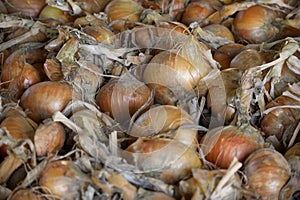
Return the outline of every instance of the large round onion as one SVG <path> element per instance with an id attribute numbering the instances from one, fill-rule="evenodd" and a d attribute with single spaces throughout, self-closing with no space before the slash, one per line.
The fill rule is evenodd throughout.
<path id="1" fill-rule="evenodd" d="M 261 199 L 265 200 L 270 199 L 278 199 L 281 188 L 285 185 L 291 174 L 290 166 L 284 157 L 280 153 L 273 149 L 269 148 L 264 148 L 258 150 L 251 154 L 245 162 L 245 167 L 244 172 L 248 180 L 247 187 L 250 191 L 260 195 Z"/>
<path id="2" fill-rule="evenodd" d="M 44 119 L 51 117 L 55 111 L 60 111 L 65 108 L 65 107 L 72 99 L 74 95 L 70 86 L 60 82 L 56 82 L 46 81 L 34 85 L 30 87 L 25 91 L 20 100 L 20 104 L 22 108 L 28 112 L 28 116 L 37 122 L 39 122 Z"/>
<path id="3" fill-rule="evenodd" d="M 244 125 L 239 127 L 228 125 L 230 126 L 220 127 L 211 130 L 202 138 L 201 142 L 201 146 L 205 155 L 207 160 L 213 163 L 222 168 L 228 168 L 235 157 L 241 162 L 245 161 L 246 158 L 253 152 L 261 148 L 263 148 L 264 144 L 263 138 L 258 130 L 248 125 Z"/>

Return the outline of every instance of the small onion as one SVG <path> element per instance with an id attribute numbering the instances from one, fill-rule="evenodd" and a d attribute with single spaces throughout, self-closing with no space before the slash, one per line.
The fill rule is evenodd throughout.
<path id="1" fill-rule="evenodd" d="M 96 99 L 96 103 L 100 106 L 100 110 L 108 114 L 119 122 L 122 123 L 128 120 L 130 120 L 130 116 L 131 116 L 142 106 L 147 102 L 151 95 L 151 91 L 144 83 L 139 81 L 133 76 L 129 74 L 125 74 L 118 79 L 112 79 L 99 90 Z M 152 103 L 145 109 L 149 109 L 153 102 Z"/>
<path id="2" fill-rule="evenodd" d="M 233 43 L 231 44 L 227 44 L 223 45 L 217 49 L 219 50 L 215 52 L 214 53 L 213 58 L 218 62 L 219 62 L 221 66 L 220 70 L 222 70 L 226 69 L 230 67 L 230 63 L 233 58 L 239 53 L 241 52 L 244 47 L 244 45 L 237 43 Z"/>
<path id="3" fill-rule="evenodd" d="M 238 12 L 234 20 L 233 28 L 234 32 L 238 39 L 244 42 L 251 43 L 255 43 L 259 44 L 263 42 L 269 42 L 276 39 L 279 29 L 272 23 L 275 21 L 276 15 L 273 11 L 265 7 L 258 5 L 249 8 L 243 11 Z"/>
<path id="4" fill-rule="evenodd" d="M 39 124 L 39 126 L 36 131 L 34 137 L 34 143 L 36 150 L 37 157 L 38 156 L 43 156 L 48 154 L 55 153 L 61 149 L 64 144 L 65 140 L 65 133 L 64 128 L 59 122 L 55 122 L 48 120 L 43 123 Z"/>
<path id="5" fill-rule="evenodd" d="M 145 68 L 143 75 L 143 81 L 151 88 L 155 88 L 155 99 L 157 103 L 175 105 L 177 101 L 183 98 L 188 93 L 194 93 L 194 90 L 196 90 L 200 81 L 211 69 L 210 65 L 207 62 L 202 56 L 203 55 L 198 55 L 198 61 L 200 65 L 195 66 L 193 62 L 190 58 L 186 58 L 178 54 L 168 51 L 164 51 L 154 56 L 149 63 Z M 197 50 L 195 50 L 195 57 L 197 54 Z"/>
<path id="6" fill-rule="evenodd" d="M 123 153 L 123 157 L 128 160 L 131 164 L 135 164 L 141 171 L 145 173 L 150 172 L 151 176 L 158 178 L 169 184 L 173 184 L 184 178 L 190 176 L 192 169 L 196 167 L 201 167 L 202 164 L 197 154 L 197 152 L 191 149 L 187 146 L 175 140 L 158 138 L 154 139 L 145 139 L 139 138 L 136 142 L 130 145 Z"/>
<path id="7" fill-rule="evenodd" d="M 225 26 L 221 24 L 210 24 L 210 25 L 203 27 L 203 30 L 209 31 L 210 32 L 217 36 L 227 39 L 234 42 L 234 40 L 235 40 L 232 32 Z"/>
<path id="8" fill-rule="evenodd" d="M 13 193 L 13 195 L 8 199 L 11 200 L 21 200 L 19 199 L 26 200 L 44 200 L 44 199 L 41 194 L 39 194 L 35 192 L 31 189 L 20 189 Z"/>
<path id="9" fill-rule="evenodd" d="M 34 85 L 28 88 L 23 94 L 20 100 L 20 104 L 22 108 L 28 112 L 28 116 L 34 120 L 34 121 L 39 122 L 44 119 L 51 117 L 55 111 L 60 111 L 65 108 L 65 107 L 72 99 L 76 95 L 72 91 L 71 87 L 69 85 L 59 82 L 45 81 Z"/>
<path id="10" fill-rule="evenodd" d="M 16 115 L 18 116 L 11 116 L 7 117 L 1 122 L 0 127 L 0 128 L 4 128 L 9 132 L 10 136 L 16 140 L 21 139 L 29 139 L 33 140 L 34 134 L 37 127 L 37 126 L 33 121 L 28 118 L 22 116 Z M 3 157 L 7 155 L 7 151 L 8 147 L 7 145 L 2 145 L 0 148 L 0 152 Z"/>
<path id="11" fill-rule="evenodd" d="M 132 0 L 112 0 L 105 8 L 105 12 L 107 15 L 109 23 L 113 23 L 112 28 L 117 31 L 121 31 L 127 29 L 125 28 L 130 28 L 133 26 L 133 22 L 138 22 L 140 17 L 140 15 L 143 9 L 138 3 Z M 120 20 L 120 21 L 115 23 L 116 20 Z M 125 22 L 128 20 L 130 22 Z"/>
<path id="12" fill-rule="evenodd" d="M 245 162 L 244 172 L 248 180 L 247 185 L 246 184 L 247 189 L 255 193 L 260 195 L 263 200 L 269 199 L 273 199 L 275 200 L 279 198 L 279 193 L 281 189 L 286 183 L 290 177 L 291 171 L 288 163 L 284 157 L 280 153 L 273 149 L 269 148 L 264 148 L 256 151 L 249 156 Z"/>
<path id="13" fill-rule="evenodd" d="M 294 84 L 294 85 L 290 87 L 288 91 L 266 105 L 266 109 L 273 108 L 277 106 L 287 106 L 287 108 L 278 108 L 273 110 L 269 112 L 265 115 L 263 117 L 260 125 L 263 132 L 267 137 L 272 135 L 276 136 L 279 141 L 281 141 L 285 130 L 286 130 L 294 123 L 300 120 L 300 113 L 299 109 L 288 108 L 289 105 L 293 106 L 294 105 L 299 105 L 299 103 L 298 99 L 300 95 L 300 85 Z M 293 98 L 287 95 L 290 91 L 296 98 Z"/>
<path id="14" fill-rule="evenodd" d="M 295 144 L 289 149 L 288 150 L 284 155 L 284 156 L 287 160 L 291 167 L 291 169 L 292 171 L 298 173 L 299 175 L 300 171 L 300 142 L 299 142 Z"/>
<path id="15" fill-rule="evenodd" d="M 89 13 L 98 13 L 102 11 L 103 11 L 103 10 L 107 4 L 107 3 L 111 2 L 108 0 L 77 0 L 76 2 L 80 7 L 82 9 Z"/>
<path id="16" fill-rule="evenodd" d="M 44 168 L 39 178 L 39 184 L 42 188 L 45 193 L 49 193 L 55 195 L 61 199 L 72 200 L 78 199 L 80 196 L 80 190 L 85 188 L 90 181 L 89 177 L 80 170 L 72 161 L 62 160 L 58 160 L 50 163 Z"/>
<path id="17" fill-rule="evenodd" d="M 139 192 L 136 198 L 136 199 L 151 200 L 174 200 L 176 199 L 172 197 L 167 195 L 167 194 L 161 192 L 147 191 L 141 191 L 143 192 Z"/>
<path id="18" fill-rule="evenodd" d="M 73 21 L 72 17 L 66 12 L 58 8 L 47 5 L 48 6 L 45 6 L 39 15 L 40 20 L 45 23 L 55 26 L 61 24 L 69 23 Z"/>
<path id="19" fill-rule="evenodd" d="M 94 37 L 96 40 L 105 44 L 112 44 L 114 41 L 114 33 L 110 30 L 109 29 L 104 27 L 105 26 L 88 26 L 83 29 L 84 32 Z"/>
<path id="20" fill-rule="evenodd" d="M 20 12 L 22 15 L 30 17 L 37 17 L 40 12 L 42 9 L 46 4 L 45 0 L 25 0 L 21 1 L 15 0 L 7 0 L 5 1 L 7 9 L 9 13 L 16 13 Z"/>
<path id="21" fill-rule="evenodd" d="M 246 70 L 252 67 L 258 66 L 264 64 L 265 60 L 262 54 L 256 50 L 254 49 L 247 49 L 242 51 L 233 58 L 230 63 L 230 67 L 233 68 L 241 69 L 242 70 Z"/>
<path id="22" fill-rule="evenodd" d="M 197 130 L 189 129 L 185 128 L 184 130 L 179 127 L 186 125 L 191 125 L 195 124 L 191 116 L 183 110 L 177 107 L 169 105 L 163 105 L 152 108 L 146 112 L 141 115 L 135 122 L 129 134 L 136 137 L 147 137 L 165 133 L 167 135 L 168 132 L 174 131 L 170 137 L 192 148 L 197 144 L 197 138 L 198 134 Z"/>
<path id="23" fill-rule="evenodd" d="M 244 162 L 247 157 L 253 152 L 264 147 L 264 140 L 259 131 L 253 127 L 249 125 L 243 125 L 239 127 L 230 125 L 227 126 L 215 128 L 206 133 L 206 135 L 202 138 L 201 142 L 201 146 L 207 160 L 215 164 L 219 167 L 224 168 L 228 168 L 235 157 L 241 162 Z"/>

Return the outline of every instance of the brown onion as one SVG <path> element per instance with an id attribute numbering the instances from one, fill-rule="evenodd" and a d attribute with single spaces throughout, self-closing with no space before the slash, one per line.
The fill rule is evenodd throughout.
<path id="1" fill-rule="evenodd" d="M 46 4 L 45 0 L 25 0 L 21 1 L 15 0 L 7 0 L 5 1 L 7 9 L 9 13 L 16 13 L 20 12 L 22 15 L 30 17 L 37 17 L 40 12 L 42 9 Z"/>
<path id="2" fill-rule="evenodd" d="M 13 193 L 13 195 L 8 199 L 13 200 L 21 200 L 19 199 L 26 200 L 42 200 L 44 199 L 41 194 L 39 194 L 35 192 L 31 189 L 21 189 Z"/>
<path id="3" fill-rule="evenodd" d="M 233 68 L 241 69 L 242 70 L 246 70 L 252 67 L 258 66 L 264 64 L 265 60 L 262 54 L 256 50 L 254 49 L 247 49 L 242 51 L 233 58 L 230 63 L 230 67 Z"/>
<path id="4" fill-rule="evenodd" d="M 136 198 L 136 199 L 151 200 L 174 200 L 176 199 L 172 197 L 167 195 L 167 194 L 160 192 L 148 191 L 144 191 L 139 193 L 138 194 Z"/>
<path id="5" fill-rule="evenodd" d="M 107 3 L 111 2 L 108 0 L 77 0 L 76 2 L 80 7 L 80 8 L 89 13 L 98 13 L 102 11 L 103 11 L 103 10 L 107 4 Z"/>
<path id="6" fill-rule="evenodd" d="M 62 199 L 74 200 L 79 198 L 81 189 L 84 189 L 90 181 L 89 177 L 78 168 L 72 161 L 62 160 L 58 160 L 50 163 L 45 167 L 41 174 L 39 178 L 39 184 L 42 188 L 45 193 L 52 194 Z"/>
<path id="7" fill-rule="evenodd" d="M 198 134 L 197 130 L 185 128 L 181 129 L 181 126 L 188 125 L 195 125 L 195 123 L 190 115 L 183 110 L 177 107 L 168 105 L 163 105 L 152 108 L 146 112 L 141 115 L 135 122 L 129 134 L 136 137 L 145 137 L 154 136 L 158 134 L 165 134 L 165 138 L 169 132 L 175 131 L 169 136 L 172 138 L 192 148 L 196 147 Z"/>
<path id="8" fill-rule="evenodd" d="M 202 23 L 200 22 L 216 11 L 216 8 L 222 5 L 221 3 L 217 1 L 203 0 L 198 0 L 196 1 L 191 1 L 186 7 L 182 17 L 182 23 L 183 23 L 188 26 L 193 22 L 195 22 Z"/>
<path id="9" fill-rule="evenodd" d="M 166 183 L 173 184 L 184 178 L 190 176 L 192 169 L 196 167 L 201 167 L 202 164 L 196 152 L 185 145 L 175 140 L 157 138 L 153 139 L 145 139 L 139 138 L 136 142 L 129 146 L 124 153 L 123 157 L 127 159 L 131 163 L 135 165 L 143 172 L 150 172 L 151 176 L 156 177 L 162 180 Z"/>
<path id="10" fill-rule="evenodd" d="M 105 44 L 112 44 L 114 41 L 114 33 L 110 30 L 109 29 L 104 27 L 105 26 L 88 26 L 83 29 L 84 32 L 94 37 L 96 40 Z"/>
<path id="11" fill-rule="evenodd" d="M 43 156 L 48 154 L 55 153 L 61 149 L 64 144 L 65 140 L 65 134 L 64 127 L 58 122 L 54 122 L 49 120 L 40 124 L 35 133 L 34 138 L 34 143 L 36 150 L 37 157 L 38 156 Z"/>
<path id="12" fill-rule="evenodd" d="M 300 171 L 300 142 L 299 142 L 295 144 L 289 149 L 288 150 L 284 155 L 284 156 L 288 162 L 290 164 L 291 168 L 292 171 L 298 173 L 299 175 Z"/>
<path id="13" fill-rule="evenodd" d="M 239 127 L 230 125 L 228 126 L 215 128 L 206 133 L 206 135 L 202 138 L 201 142 L 201 146 L 207 160 L 215 164 L 219 167 L 227 169 L 235 157 L 241 162 L 244 162 L 247 157 L 253 152 L 261 148 L 263 148 L 264 144 L 263 138 L 258 130 L 253 127 L 249 125 L 243 125 Z"/>
<path id="14" fill-rule="evenodd" d="M 237 43 L 233 43 L 231 44 L 227 44 L 223 45 L 217 49 L 219 50 L 217 51 L 215 51 L 213 57 L 221 66 L 220 70 L 222 70 L 226 69 L 230 67 L 230 63 L 233 58 L 239 53 L 241 52 L 244 47 L 244 45 Z"/>
<path id="15" fill-rule="evenodd" d="M 285 158 L 278 152 L 276 150 L 269 148 L 264 148 L 256 151 L 249 156 L 245 162 L 244 172 L 247 178 L 247 183 L 246 188 L 251 191 L 255 193 L 260 195 L 261 199 L 275 199 L 273 200 L 279 199 L 279 193 L 281 189 L 286 183 L 290 177 L 291 173 L 289 165 Z"/>
<path id="16" fill-rule="evenodd" d="M 240 41 L 250 43 L 255 43 L 259 44 L 263 42 L 269 42 L 276 39 L 279 30 L 273 23 L 275 20 L 276 16 L 275 12 L 265 7 L 258 5 L 249 8 L 243 11 L 238 12 L 234 20 L 233 29 L 235 34 Z"/>
<path id="17" fill-rule="evenodd" d="M 234 42 L 235 40 L 233 34 L 225 25 L 219 24 L 210 24 L 210 25 L 203 27 L 204 28 L 202 29 L 210 32 L 217 36 L 228 39 L 229 40 Z"/>
<path id="18" fill-rule="evenodd" d="M 197 47 L 195 47 L 195 55 L 191 56 L 199 56 L 197 61 L 199 65 L 192 63 L 196 60 L 190 60 L 192 58 L 184 57 L 179 54 L 167 51 L 164 51 L 154 56 L 146 67 L 143 74 L 143 81 L 151 88 L 155 88 L 155 99 L 157 103 L 175 105 L 175 103 L 189 93 L 193 93 L 197 88 L 200 81 L 211 69 L 210 65 L 208 63 L 202 56 L 197 54 Z M 188 48 L 187 46 L 182 48 Z"/>
<path id="19" fill-rule="evenodd" d="M 55 26 L 61 24 L 69 23 L 73 21 L 72 17 L 66 12 L 58 8 L 47 5 L 48 6 L 45 6 L 39 15 L 40 20 L 45 23 Z"/>
<path id="20" fill-rule="evenodd" d="M 107 113 L 112 117 L 116 119 L 120 123 L 124 123 L 125 120 L 127 124 L 132 115 L 141 107 L 147 102 L 151 95 L 151 91 L 144 83 L 139 81 L 133 76 L 129 74 L 125 74 L 118 79 L 112 79 L 99 90 L 96 98 L 96 102 L 100 107 L 100 111 Z M 152 105 L 153 101 L 143 110 L 148 109 Z"/>
<path id="21" fill-rule="evenodd" d="M 105 12 L 107 15 L 109 23 L 114 23 L 112 26 L 114 30 L 119 31 L 126 30 L 126 28 L 129 28 L 133 26 L 133 22 L 138 22 L 140 17 L 140 15 L 143 9 L 138 3 L 132 0 L 112 0 L 105 8 Z M 121 21 L 117 22 L 115 22 L 119 20 Z"/>
<path id="22" fill-rule="evenodd" d="M 37 127 L 37 126 L 33 121 L 28 118 L 24 117 L 20 115 L 15 115 L 17 116 L 11 116 L 7 117 L 1 122 L 0 127 L 0 128 L 4 128 L 9 132 L 10 136 L 16 140 L 21 139 L 29 139 L 33 140 L 34 134 Z M 7 151 L 8 147 L 7 145 L 2 145 L 0 148 L 0 152 L 3 157 L 7 155 Z"/>
<path id="23" fill-rule="evenodd" d="M 72 91 L 71 87 L 65 83 L 57 82 L 46 81 L 34 85 L 28 88 L 23 94 L 20 100 L 20 104 L 22 108 L 28 112 L 28 116 L 34 120 L 34 121 L 39 122 L 44 119 L 51 117 L 55 111 L 60 111 L 65 108 L 65 107 L 72 99 L 76 95 Z"/>
<path id="24" fill-rule="evenodd" d="M 262 117 L 261 124 L 260 123 L 261 129 L 266 136 L 270 136 L 272 135 L 276 136 L 279 141 L 281 141 L 285 130 L 286 130 L 300 119 L 300 113 L 299 109 L 288 108 L 290 106 L 295 106 L 299 105 L 299 101 L 300 100 L 296 99 L 300 97 L 300 84 L 298 83 L 290 87 L 288 91 L 266 105 L 266 109 L 270 109 L 274 108 L 276 109 L 272 110 Z M 287 108 L 280 108 L 276 108 L 276 106 L 287 106 Z"/>

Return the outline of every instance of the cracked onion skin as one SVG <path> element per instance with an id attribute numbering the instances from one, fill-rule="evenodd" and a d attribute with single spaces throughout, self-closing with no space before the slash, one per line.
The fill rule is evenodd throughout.
<path id="1" fill-rule="evenodd" d="M 278 37 L 279 31 L 278 27 L 275 26 L 274 23 L 276 16 L 275 12 L 265 7 L 259 5 L 255 5 L 243 11 L 238 12 L 234 20 L 233 27 L 234 32 L 237 38 L 241 41 L 247 43 L 252 43 L 259 44 L 263 42 L 269 42 L 274 40 Z"/>
<path id="2" fill-rule="evenodd" d="M 255 193 L 260 195 L 260 199 L 264 200 L 268 200 L 270 199 L 275 200 L 279 199 L 280 190 L 286 183 L 290 177 L 291 173 L 290 167 L 288 163 L 282 154 L 273 149 L 269 148 L 263 148 L 256 151 L 249 156 L 245 162 L 244 172 L 247 178 L 247 182 L 246 189 L 247 189 Z"/>
<path id="3" fill-rule="evenodd" d="M 20 105 L 27 113 L 30 118 L 37 122 L 39 122 L 47 118 L 50 118 L 54 112 L 58 111 L 62 111 L 65 107 L 72 99 L 72 98 L 76 96 L 73 92 L 70 86 L 65 83 L 59 82 L 46 81 L 44 82 L 38 83 L 30 87 L 25 91 L 21 97 L 20 101 Z"/>
<path id="4" fill-rule="evenodd" d="M 215 128 L 209 131 L 202 139 L 200 143 L 204 153 L 207 160 L 217 165 L 218 167 L 226 169 L 229 167 L 235 156 L 240 162 L 244 162 L 249 155 L 255 151 L 259 149 L 264 147 L 264 140 L 259 131 L 253 127 L 245 124 L 240 126 L 240 127 L 229 125 L 228 126 Z"/>

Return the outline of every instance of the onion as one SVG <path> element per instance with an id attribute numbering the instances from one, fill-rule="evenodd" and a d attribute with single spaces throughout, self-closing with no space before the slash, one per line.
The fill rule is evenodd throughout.
<path id="1" fill-rule="evenodd" d="M 275 40 L 280 30 L 272 23 L 275 21 L 276 15 L 273 11 L 265 7 L 258 5 L 249 8 L 243 11 L 238 12 L 234 20 L 233 28 L 234 32 L 238 39 L 244 42 L 251 43 L 255 43 L 259 44 L 263 42 L 269 42 Z"/>
<path id="2" fill-rule="evenodd" d="M 267 137 L 272 135 L 276 136 L 279 141 L 281 142 L 284 131 L 287 130 L 292 124 L 300 120 L 300 114 L 299 109 L 295 108 L 297 109 L 288 108 L 289 106 L 298 105 L 299 105 L 299 100 L 296 98 L 299 98 L 300 96 L 299 84 L 294 84 L 294 85 L 290 87 L 288 91 L 275 99 L 275 100 L 271 102 L 266 105 L 266 109 L 275 108 L 273 107 L 280 106 L 287 106 L 287 108 L 277 108 L 273 110 L 272 110 L 265 115 L 263 117 L 260 125 L 263 132 Z M 287 95 L 291 92 L 292 95 L 295 95 L 295 98 L 292 96 Z"/>
<path id="3" fill-rule="evenodd" d="M 193 65 L 193 61 L 191 59 L 172 52 L 164 51 L 154 56 L 147 66 L 145 68 L 143 75 L 143 81 L 151 88 L 155 88 L 155 99 L 157 103 L 174 105 L 177 101 L 184 98 L 184 96 L 190 93 L 194 93 L 201 79 L 211 70 L 210 66 L 207 62 L 202 56 L 203 55 L 198 55 L 199 63 L 201 65 Z M 191 56 L 196 56 L 198 52 L 193 52 L 196 54 Z M 187 46 L 182 48 L 188 48 Z M 202 63 L 199 61 L 202 60 Z"/>
<path id="4" fill-rule="evenodd" d="M 244 45 L 237 43 L 233 43 L 231 44 L 227 44 L 223 45 L 217 49 L 219 50 L 215 52 L 214 53 L 213 58 L 218 62 L 219 62 L 221 66 L 220 70 L 222 70 L 226 69 L 230 67 L 230 63 L 233 58 L 239 53 L 241 52 L 244 46 Z"/>
<path id="5" fill-rule="evenodd" d="M 177 107 L 168 105 L 163 105 L 152 108 L 146 112 L 141 115 L 135 122 L 129 134 L 136 137 L 145 137 L 154 136 L 158 134 L 165 134 L 165 138 L 168 134 L 168 132 L 174 132 L 169 136 L 172 138 L 192 148 L 196 147 L 198 134 L 197 130 L 185 128 L 181 129 L 180 127 L 186 125 L 194 125 L 195 123 L 190 115 L 183 110 Z"/>
<path id="6" fill-rule="evenodd" d="M 72 91 L 71 87 L 65 83 L 57 82 L 46 81 L 34 85 L 28 88 L 23 94 L 20 100 L 20 104 L 22 108 L 28 111 L 28 116 L 34 120 L 34 121 L 39 122 L 44 119 L 51 117 L 55 111 L 60 111 L 65 108 L 65 107 L 72 99 L 76 95 Z"/>
<path id="7" fill-rule="evenodd" d="M 146 139 L 139 138 L 136 142 L 129 146 L 124 153 L 123 157 L 133 164 L 137 166 L 141 171 L 145 173 L 150 172 L 150 175 L 158 178 L 169 184 L 173 184 L 184 178 L 190 176 L 192 169 L 196 167 L 201 167 L 202 164 L 196 152 L 185 145 L 175 140 L 157 138 L 148 140 Z"/>
<path id="8" fill-rule="evenodd" d="M 14 52 L 6 59 L 6 60 L 3 66 L 2 71 L 1 81 L 9 84 L 4 84 L 11 90 L 11 94 L 17 99 L 22 95 L 23 91 L 32 85 L 36 84 L 36 83 L 40 82 L 40 78 L 38 70 L 28 63 L 26 62 L 25 58 L 26 58 L 22 50 L 18 50 Z"/>
<path id="9" fill-rule="evenodd" d="M 84 32 L 94 37 L 96 40 L 105 44 L 110 44 L 114 43 L 114 33 L 107 28 L 106 28 L 103 26 L 88 26 L 83 29 Z"/>
<path id="10" fill-rule="evenodd" d="M 217 36 L 227 39 L 234 42 L 235 40 L 232 32 L 225 26 L 221 24 L 210 24 L 210 25 L 203 27 L 204 28 L 202 29 L 210 32 Z"/>
<path id="11" fill-rule="evenodd" d="M 28 118 L 24 117 L 20 115 L 15 115 L 17 116 L 11 116 L 7 117 L 1 122 L 0 127 L 1 128 L 5 128 L 9 133 L 12 138 L 16 140 L 21 139 L 29 139 L 33 140 L 34 134 L 37 127 L 37 126 L 33 121 Z M 8 145 L 2 145 L 0 148 L 0 153 L 4 158 L 7 154 Z"/>
<path id="12" fill-rule="evenodd" d="M 21 200 L 19 199 L 26 200 L 42 200 L 44 199 L 41 194 L 39 194 L 35 192 L 31 189 L 20 189 L 13 193 L 13 195 L 8 199 L 13 200 Z"/>
<path id="13" fill-rule="evenodd" d="M 291 173 L 289 165 L 284 157 L 274 149 L 267 148 L 263 148 L 256 151 L 249 156 L 245 162 L 245 167 L 244 172 L 248 180 L 246 188 L 251 191 L 261 196 L 261 199 L 278 199 L 280 190 L 285 184 L 290 177 Z"/>
<path id="14" fill-rule="evenodd" d="M 139 192 L 136 198 L 136 199 L 151 200 L 174 200 L 176 199 L 172 197 L 167 195 L 168 194 L 161 193 L 163 192 L 146 191 L 141 191 L 143 192 Z"/>
<path id="15" fill-rule="evenodd" d="M 140 15 L 143 9 L 139 4 L 132 0 L 112 0 L 105 8 L 105 12 L 107 15 L 109 23 L 112 23 L 112 28 L 117 31 L 122 31 L 126 29 L 126 28 L 130 28 L 134 26 L 133 22 L 138 22 L 140 17 Z"/>
<path id="16" fill-rule="evenodd" d="M 48 6 L 45 6 L 39 15 L 40 21 L 41 21 L 45 23 L 49 24 L 53 26 L 56 26 L 60 24 L 64 24 L 69 23 L 73 21 L 72 17 L 66 12 L 58 8 L 47 5 Z"/>
<path id="17" fill-rule="evenodd" d="M 64 79 L 64 75 L 63 75 L 60 62 L 55 58 L 48 58 L 43 65 L 43 68 L 46 75 L 49 79 L 49 80 L 54 81 L 62 81 Z"/>
<path id="18" fill-rule="evenodd" d="M 20 12 L 22 15 L 30 17 L 37 17 L 40 12 L 42 9 L 46 4 L 45 0 L 25 0 L 21 1 L 15 0 L 5 0 L 6 6 L 9 13 L 16 13 Z"/>
<path id="19" fill-rule="evenodd" d="M 144 83 L 139 81 L 133 76 L 129 74 L 125 74 L 118 79 L 112 79 L 99 90 L 96 99 L 96 103 L 99 105 L 102 112 L 109 113 L 109 115 L 117 120 L 121 124 L 127 125 L 130 118 L 135 112 L 147 102 L 151 95 L 151 91 Z M 153 101 L 144 110 L 149 108 L 152 105 Z"/>
<path id="20" fill-rule="evenodd" d="M 89 13 L 98 13 L 102 11 L 103 11 L 103 10 L 107 4 L 107 3 L 111 2 L 108 0 L 77 0 L 76 2 L 80 7 L 82 9 Z"/>
<path id="21" fill-rule="evenodd" d="M 193 22 L 197 22 L 200 23 L 206 18 L 210 15 L 215 12 L 218 7 L 222 6 L 222 4 L 221 3 L 217 1 L 205 0 L 198 0 L 196 1 L 191 1 L 186 7 L 182 17 L 182 23 L 183 23 L 188 26 Z"/>
<path id="22" fill-rule="evenodd" d="M 234 57 L 231 61 L 230 66 L 231 68 L 235 68 L 243 70 L 246 70 L 252 67 L 258 66 L 264 64 L 265 60 L 262 54 L 256 50 L 254 49 L 247 49 L 242 51 Z"/>
<path id="23" fill-rule="evenodd" d="M 300 142 L 299 142 L 295 144 L 289 149 L 285 152 L 284 156 L 290 165 L 292 172 L 298 173 L 299 175 L 300 169 Z"/>
<path id="24" fill-rule="evenodd" d="M 235 157 L 241 162 L 244 162 L 247 157 L 253 152 L 263 147 L 264 146 L 264 142 L 263 138 L 258 130 L 254 128 L 249 125 L 243 125 L 239 127 L 229 125 L 229 126 L 215 128 L 209 131 L 201 140 L 201 147 L 204 153 L 207 160 L 215 164 L 219 167 L 227 169 Z"/>
<path id="25" fill-rule="evenodd" d="M 55 153 L 61 149 L 64 144 L 65 140 L 65 133 L 64 128 L 59 122 L 55 122 L 48 120 L 43 123 L 39 124 L 39 126 L 36 131 L 34 137 L 34 143 L 36 150 L 37 157 L 38 156 L 43 156 L 48 154 Z"/>
<path id="26" fill-rule="evenodd" d="M 80 196 L 80 191 L 85 188 L 90 181 L 89 177 L 80 170 L 72 161 L 62 160 L 57 160 L 59 161 L 54 161 L 48 164 L 44 169 L 41 174 L 39 178 L 39 184 L 42 188 L 45 193 L 49 193 L 55 195 L 61 199 L 78 199 Z"/>

